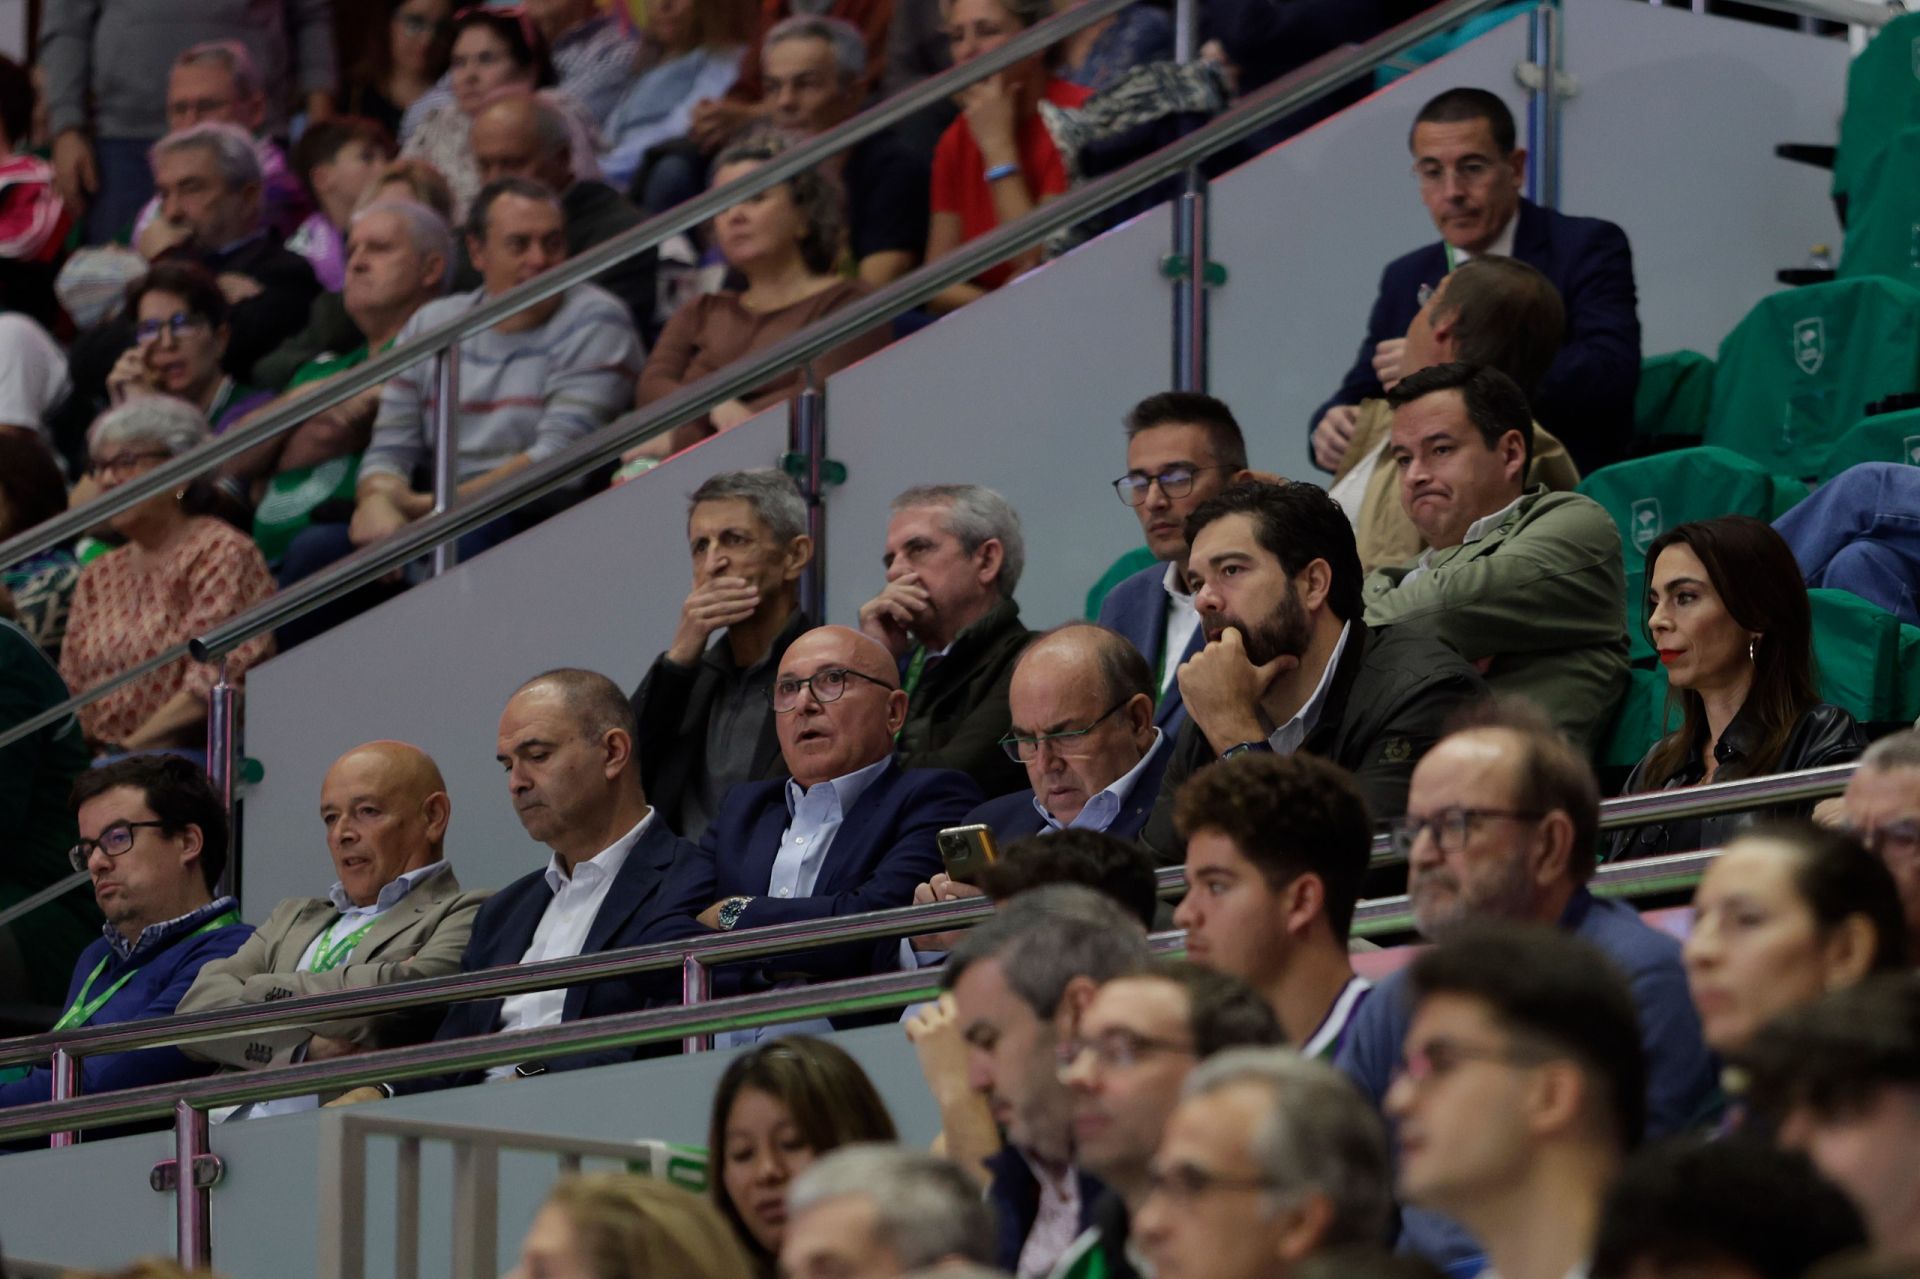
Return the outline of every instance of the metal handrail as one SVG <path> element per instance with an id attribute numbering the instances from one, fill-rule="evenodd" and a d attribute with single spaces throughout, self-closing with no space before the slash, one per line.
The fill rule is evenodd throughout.
<path id="1" fill-rule="evenodd" d="M 1875 4 L 1864 0 L 1748 0 L 1762 8 L 1854 26 L 1881 28 L 1906 12 L 1905 7 L 1892 3 Z"/>
<path id="2" fill-rule="evenodd" d="M 693 198 L 577 255 L 536 278 L 333 379 L 296 402 L 235 429 L 55 519 L 0 543 L 0 564 L 10 564 L 81 535 L 110 516 L 181 483 L 436 354 L 462 340 L 664 242 L 755 193 L 773 187 L 977 81 L 988 77 L 1124 8 L 1131 0 L 1088 0 L 1084 5 L 1059 13 L 1023 31 L 996 50 L 919 83 L 757 168 L 753 173 Z"/>
<path id="3" fill-rule="evenodd" d="M 27 1105 L 0 1112 L 0 1142 L 171 1116 L 177 1104 L 202 1109 L 522 1063 L 554 1057 L 624 1048 L 765 1025 L 898 1007 L 937 995 L 939 971 L 930 969 L 779 989 L 688 1008 L 657 1009 L 418 1045 L 301 1064 Z M 1185 935 L 1174 933 L 1149 938 L 1155 954 L 1181 954 Z"/>

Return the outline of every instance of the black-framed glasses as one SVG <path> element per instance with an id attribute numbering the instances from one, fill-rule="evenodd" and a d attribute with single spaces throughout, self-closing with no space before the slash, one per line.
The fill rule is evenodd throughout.
<path id="1" fill-rule="evenodd" d="M 166 460 L 174 456 L 166 450 L 134 450 L 91 461 L 88 470 L 96 476 L 103 477 L 133 471 L 141 462 Z"/>
<path id="2" fill-rule="evenodd" d="M 1407 814 L 1388 822 L 1388 831 L 1393 849 L 1402 856 L 1407 856 L 1423 831 L 1430 830 L 1441 853 L 1454 854 L 1463 849 L 1471 833 L 1480 822 L 1488 820 L 1536 821 L 1545 817 L 1546 813 L 1534 810 L 1508 810 L 1475 808 L 1455 806 L 1441 809 L 1425 815 Z"/>
<path id="3" fill-rule="evenodd" d="M 1149 1193 L 1179 1204 L 1189 1203 L 1205 1195 L 1222 1191 L 1271 1191 L 1277 1188 L 1272 1178 L 1264 1176 L 1236 1176 L 1224 1174 L 1192 1164 L 1181 1163 L 1165 1167 L 1154 1167 L 1148 1173 Z"/>
<path id="4" fill-rule="evenodd" d="M 69 862 L 77 872 L 85 872 L 93 851 L 97 849 L 112 857 L 122 856 L 131 849 L 135 841 L 135 831 L 142 828 L 164 828 L 167 823 L 157 820 L 121 821 L 110 824 L 94 839 L 81 839 L 68 850 Z"/>
<path id="5" fill-rule="evenodd" d="M 1011 735 L 999 739 L 998 743 L 1009 758 L 1017 763 L 1026 763 L 1038 758 L 1042 746 L 1049 746 L 1062 755 L 1078 756 L 1079 750 L 1069 750 L 1069 743 L 1076 747 L 1084 745 L 1081 741 L 1103 722 L 1127 705 L 1128 698 L 1108 709 L 1084 728 L 1030 737 Z"/>
<path id="6" fill-rule="evenodd" d="M 209 326 L 206 318 L 187 311 L 179 311 L 165 318 L 141 320 L 135 327 L 135 342 L 142 345 L 154 342 L 164 330 L 177 340 L 190 333 Z"/>
<path id="7" fill-rule="evenodd" d="M 803 689 L 809 690 L 815 701 L 825 704 L 839 700 L 845 694 L 850 679 L 860 679 L 892 692 L 892 685 L 848 667 L 830 667 L 816 672 L 811 677 L 779 679 L 768 691 L 767 696 L 775 713 L 788 713 L 796 709 Z"/>
<path id="8" fill-rule="evenodd" d="M 1112 482 L 1116 493 L 1125 504 L 1136 507 L 1144 503 L 1152 485 L 1157 483 L 1168 498 L 1178 498 L 1190 494 L 1197 474 L 1208 470 L 1233 468 L 1218 465 L 1204 466 L 1182 466 L 1170 467 L 1154 475 L 1133 471 Z"/>
<path id="9" fill-rule="evenodd" d="M 1139 1034 L 1130 1030 L 1115 1027 L 1086 1039 L 1068 1040 L 1060 1046 L 1059 1061 L 1062 1068 L 1071 1067 L 1088 1053 L 1103 1070 L 1127 1070 L 1140 1063 L 1144 1058 L 1158 1054 L 1196 1055 L 1195 1045 L 1190 1042 L 1161 1039 Z"/>

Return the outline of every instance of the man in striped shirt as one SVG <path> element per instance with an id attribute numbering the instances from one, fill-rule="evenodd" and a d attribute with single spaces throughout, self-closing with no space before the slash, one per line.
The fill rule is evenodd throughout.
<path id="1" fill-rule="evenodd" d="M 459 343 L 455 428 L 457 492 L 462 499 L 567 449 L 630 407 L 643 353 L 626 306 L 595 285 L 578 284 Z M 530 178 L 509 177 L 487 184 L 473 203 L 467 229 L 468 254 L 484 280 L 480 289 L 429 303 L 416 312 L 398 337 L 400 346 L 556 266 L 567 257 L 564 214 L 553 191 Z M 425 360 L 385 384 L 369 448 L 362 462 L 350 535 L 353 546 L 364 546 L 389 536 L 432 511 L 432 489 L 419 478 L 431 468 L 435 362 Z M 468 557 L 516 532 L 510 516 L 461 538 L 460 555 Z"/>
<path id="2" fill-rule="evenodd" d="M 1348 772 L 1315 756 L 1252 753 L 1210 766 L 1183 785 L 1176 799 L 1176 824 L 1186 843 L 1187 895 L 1174 915 L 1176 925 L 1187 930 L 1187 958 L 1240 978 L 1268 999 L 1291 1044 L 1306 1056 L 1332 1058 L 1368 991 L 1368 982 L 1355 974 L 1348 953 L 1349 929 L 1371 856 L 1371 825 L 1364 801 Z"/>

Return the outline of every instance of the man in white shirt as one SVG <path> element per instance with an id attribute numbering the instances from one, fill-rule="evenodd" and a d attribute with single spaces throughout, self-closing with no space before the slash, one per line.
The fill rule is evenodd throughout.
<path id="1" fill-rule="evenodd" d="M 1355 974 L 1348 952 L 1349 929 L 1369 866 L 1373 829 L 1364 803 L 1350 776 L 1333 764 L 1311 757 L 1254 754 L 1203 770 L 1183 785 L 1175 800 L 1175 821 L 1185 838 L 1188 893 L 1174 914 L 1174 925 L 1187 931 L 1187 956 L 1193 963 L 1232 974 L 1261 993 L 1278 1017 L 1288 1041 L 1304 1055 L 1332 1061 L 1369 989 L 1367 980 Z"/>
<path id="2" fill-rule="evenodd" d="M 486 892 L 463 891 L 443 850 L 452 807 L 435 761 L 416 747 L 396 741 L 374 741 L 349 751 L 328 770 L 321 791 L 321 818 L 337 878 L 325 897 L 284 900 L 235 954 L 204 965 L 175 1011 L 188 1014 L 456 973 Z M 257 1031 L 187 1046 L 187 1054 L 240 1070 L 328 1058 L 427 1040 L 438 1021 L 438 1010 L 409 1010 L 275 1031 Z M 309 1096 L 256 1104 L 243 1110 L 253 1116 L 314 1108 L 318 1099 Z"/>
<path id="3" fill-rule="evenodd" d="M 1241 429 L 1227 405 L 1212 397 L 1190 392 L 1166 392 L 1144 399 L 1127 414 L 1127 473 L 1113 483 L 1117 493 L 1138 518 L 1149 549 L 1158 562 L 1116 583 L 1100 604 L 1099 623 L 1129 638 L 1155 673 L 1156 724 L 1171 736 L 1186 719 L 1176 671 L 1205 641 L 1186 578 L 1188 548 L 1186 519 L 1200 504 L 1229 486 L 1247 467 L 1247 453 Z"/>
<path id="4" fill-rule="evenodd" d="M 640 781 L 631 705 L 617 683 L 595 672 L 565 667 L 536 676 L 511 696 L 500 720 L 497 750 L 516 812 L 530 837 L 552 850 L 545 866 L 500 890 L 481 909 L 460 965 L 464 972 L 614 950 L 666 939 L 668 923 L 695 907 L 672 896 L 670 870 L 693 847 L 672 833 L 650 808 Z M 675 1001 L 677 992 L 667 980 L 629 977 L 452 1005 L 446 1012 L 435 1038 L 445 1040 L 552 1025 Z M 355 1089 L 341 1100 L 354 1101 L 634 1059 L 647 1049 L 617 1049 L 587 1054 Z"/>
<path id="5" fill-rule="evenodd" d="M 1387 1115 L 1397 1126 L 1399 1196 L 1404 1203 L 1447 1214 L 1461 1222 L 1485 1250 L 1489 1274 L 1504 1279 L 1578 1279 L 1588 1268 L 1604 1195 L 1645 1126 L 1645 1067 L 1635 1003 L 1624 979 L 1598 949 L 1555 928 L 1509 924 L 1461 933 L 1416 957 L 1408 981 L 1414 1009 L 1398 1072 L 1384 1099 Z"/>
<path id="6" fill-rule="evenodd" d="M 1620 535 L 1611 515 L 1590 497 L 1526 485 L 1533 448 L 1532 415 L 1525 396 L 1511 378 L 1494 368 L 1456 362 L 1428 367 L 1399 381 L 1386 395 L 1393 412 L 1389 458 L 1400 474 L 1400 503 L 1429 546 L 1412 566 L 1377 570 L 1366 578 L 1362 592 L 1367 625 L 1437 638 L 1480 669 L 1494 693 L 1523 696 L 1544 709 L 1571 740 L 1593 746 L 1605 730 L 1627 682 L 1626 586 Z"/>

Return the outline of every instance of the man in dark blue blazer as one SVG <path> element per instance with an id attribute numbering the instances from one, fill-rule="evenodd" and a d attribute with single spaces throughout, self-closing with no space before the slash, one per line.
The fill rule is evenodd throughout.
<path id="1" fill-rule="evenodd" d="M 894 660 L 879 643 L 849 628 L 828 625 L 801 635 L 785 652 L 772 689 L 777 731 L 791 781 L 743 783 L 730 790 L 694 855 L 680 864 L 670 898 L 696 903 L 674 927 L 680 936 L 858 914 L 911 904 L 915 887 L 942 868 L 935 837 L 939 829 L 957 824 L 982 801 L 979 788 L 966 773 L 943 769 L 904 770 L 894 755 L 893 740 L 905 718 L 907 701 Z M 717 991 L 761 990 L 794 979 L 833 979 L 872 973 L 877 952 L 871 942 L 857 942 L 721 968 L 714 979 Z"/>
<path id="2" fill-rule="evenodd" d="M 1184 391 L 1151 395 L 1126 415 L 1128 473 L 1114 483 L 1118 494 L 1134 511 L 1158 563 L 1125 579 L 1113 587 L 1102 602 L 1098 621 L 1130 640 L 1154 675 L 1155 724 L 1170 737 L 1177 733 L 1186 716 L 1176 674 L 1179 666 L 1204 646 L 1204 634 L 1185 582 L 1187 551 L 1185 518 L 1202 502 L 1230 485 L 1247 466 L 1244 437 L 1228 406 L 1213 397 Z"/>
<path id="3" fill-rule="evenodd" d="M 496 892 L 479 911 L 460 965 L 465 972 L 617 949 L 668 939 L 676 922 L 701 903 L 675 896 L 674 865 L 694 855 L 694 846 L 675 835 L 645 797 L 634 739 L 634 716 L 628 698 L 614 682 L 594 672 L 564 668 L 538 676 L 515 693 L 501 715 L 498 748 L 516 813 L 530 836 L 553 850 L 547 866 Z M 645 974 L 526 994 L 458 1003 L 449 1008 L 434 1038 L 448 1040 L 556 1024 L 676 1002 L 679 991 L 665 974 Z M 666 1047 L 608 1050 L 352 1090 L 343 1101 L 420 1092 L 502 1078 L 612 1063 L 671 1050 Z"/>
<path id="4" fill-rule="evenodd" d="M 1502 99 L 1482 89 L 1454 89 L 1433 98 L 1419 113 L 1410 140 L 1421 197 L 1442 238 L 1387 265 L 1357 360 L 1335 395 L 1315 412 L 1311 447 L 1316 466 L 1337 469 L 1357 420 L 1356 406 L 1398 380 L 1405 333 L 1432 286 L 1463 261 L 1483 255 L 1514 256 L 1550 278 L 1565 302 L 1566 330 L 1561 348 L 1541 381 L 1533 401 L 1537 420 L 1562 441 L 1583 474 L 1628 456 L 1640 360 L 1640 335 L 1630 247 L 1622 229 L 1607 221 L 1565 215 L 1522 199 L 1527 152 L 1517 146 L 1513 117 Z"/>

